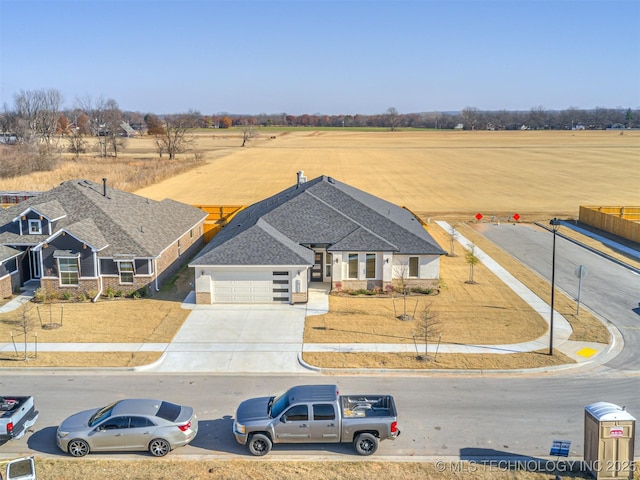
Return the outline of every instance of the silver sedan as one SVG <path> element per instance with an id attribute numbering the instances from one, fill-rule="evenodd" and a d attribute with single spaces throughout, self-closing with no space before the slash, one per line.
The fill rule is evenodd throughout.
<path id="1" fill-rule="evenodd" d="M 81 457 L 91 452 L 148 450 L 153 456 L 164 456 L 174 448 L 186 445 L 194 439 L 198 430 L 198 422 L 193 408 L 159 400 L 145 399 L 126 399 L 115 402 L 104 407 L 85 411 L 73 415 L 62 422 L 58 428 L 56 437 L 58 447 L 76 457 Z"/>

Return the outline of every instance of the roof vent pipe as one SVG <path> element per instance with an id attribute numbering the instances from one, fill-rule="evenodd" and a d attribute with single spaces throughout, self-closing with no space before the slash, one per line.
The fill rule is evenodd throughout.
<path id="1" fill-rule="evenodd" d="M 107 195 L 107 189 L 106 184 L 107 180 L 106 178 L 102 178 L 103 184 L 103 196 L 106 197 Z"/>
<path id="2" fill-rule="evenodd" d="M 302 183 L 306 183 L 308 177 L 304 176 L 304 172 L 305 171 L 301 170 L 297 172 L 297 187 L 299 187 Z"/>

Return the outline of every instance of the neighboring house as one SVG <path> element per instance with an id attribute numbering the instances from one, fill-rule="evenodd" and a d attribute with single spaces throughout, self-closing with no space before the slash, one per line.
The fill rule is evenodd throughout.
<path id="1" fill-rule="evenodd" d="M 228 225 L 224 227 L 189 265 L 195 270 L 196 303 L 292 303 L 306 302 L 309 282 L 330 282 L 333 290 L 384 289 L 390 285 L 402 283 L 426 287 L 438 284 L 440 257 L 446 253 L 427 232 L 419 220 L 409 211 L 324 175 L 308 182 L 299 171 L 296 185 L 239 212 Z"/>
<path id="2" fill-rule="evenodd" d="M 7 296 L 29 280 L 36 279 L 47 292 L 69 292 L 74 295 L 82 293 L 93 298 L 105 293 L 109 288 L 127 293 L 145 288 L 150 296 L 175 272 L 204 245 L 203 224 L 207 214 L 200 209 L 168 199 L 159 202 L 108 187 L 104 178 L 102 185 L 85 180 L 70 180 L 53 189 L 23 201 L 6 209 L 0 209 L 0 295 Z"/>

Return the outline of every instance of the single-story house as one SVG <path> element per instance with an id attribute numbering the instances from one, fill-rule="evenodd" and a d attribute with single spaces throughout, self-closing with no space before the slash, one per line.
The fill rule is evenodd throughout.
<path id="1" fill-rule="evenodd" d="M 168 199 L 156 201 L 109 187 L 105 178 L 101 184 L 85 180 L 70 180 L 8 208 L 0 210 L 0 296 L 6 297 L 30 280 L 39 280 L 40 286 L 49 293 L 70 293 L 75 296 L 82 294 L 94 298 L 110 290 L 126 293 L 146 288 L 146 294 L 151 295 L 173 274 L 204 246 L 203 227 L 207 214 L 198 208 Z"/>
<path id="2" fill-rule="evenodd" d="M 399 283 L 431 288 L 439 282 L 440 256 L 446 253 L 427 232 L 420 221 L 409 211 L 325 175 L 306 182 L 303 172 L 298 172 L 298 181 L 292 187 L 242 210 L 212 240 L 189 265 L 194 268 L 196 304 L 225 303 L 306 303 L 309 282 L 327 282 L 335 290 L 384 289 Z"/>

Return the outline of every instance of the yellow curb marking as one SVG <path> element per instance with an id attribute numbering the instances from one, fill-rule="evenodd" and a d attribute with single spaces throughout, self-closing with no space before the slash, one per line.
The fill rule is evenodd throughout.
<path id="1" fill-rule="evenodd" d="M 588 358 L 599 352 L 597 350 L 587 347 L 585 347 L 578 351 L 577 350 L 577 354 L 583 357 Z"/>

